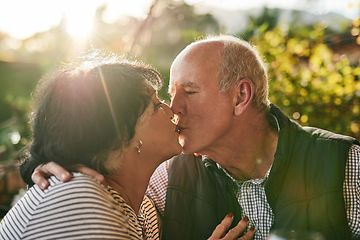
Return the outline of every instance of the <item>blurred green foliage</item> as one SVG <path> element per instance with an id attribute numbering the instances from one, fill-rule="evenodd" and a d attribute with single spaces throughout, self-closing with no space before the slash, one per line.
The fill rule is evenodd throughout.
<path id="1" fill-rule="evenodd" d="M 1 99 L 0 100 L 0 160 L 2 161 L 16 158 L 17 153 L 28 141 L 28 136 L 30 136 L 30 131 L 28 121 L 28 116 L 31 93 L 33 90 L 42 73 L 38 66 L 36 64 L 24 63 L 16 63 L 0 62 L 0 81 L 1 85 L 0 92 Z"/>
<path id="2" fill-rule="evenodd" d="M 290 35 L 278 26 L 271 30 L 267 30 L 266 24 L 259 27 L 260 30 L 257 35 L 252 37 L 251 40 L 263 56 L 268 64 L 268 70 L 270 81 L 269 85 L 271 102 L 275 103 L 286 113 L 302 125 L 314 126 L 330 130 L 335 132 L 360 138 L 360 107 L 360 69 L 359 62 L 356 66 L 351 66 L 350 62 L 346 56 L 336 56 L 332 51 L 324 42 L 325 37 L 324 35 L 325 29 L 322 24 L 317 24 L 310 28 L 308 27 L 297 29 L 296 33 Z"/>

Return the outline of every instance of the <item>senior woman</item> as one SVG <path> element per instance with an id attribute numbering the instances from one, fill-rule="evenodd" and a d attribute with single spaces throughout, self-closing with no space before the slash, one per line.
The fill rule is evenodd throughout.
<path id="1" fill-rule="evenodd" d="M 93 56 L 77 66 L 58 70 L 42 79 L 38 85 L 31 117 L 33 132 L 33 140 L 29 148 L 29 157 L 41 165 L 51 161 L 65 167 L 81 164 L 94 169 L 103 174 L 108 185 L 104 187 L 94 179 L 81 173 L 75 173 L 71 181 L 65 183 L 61 182 L 53 175 L 50 179 L 50 187 L 43 192 L 38 186 L 31 187 L 26 194 L 7 214 L 1 223 L 0 239 L 158 239 L 159 235 L 156 211 L 151 200 L 144 196 L 149 180 L 156 167 L 165 160 L 181 152 L 175 127 L 171 120 L 173 116 L 171 109 L 159 101 L 156 90 L 160 88 L 162 83 L 161 76 L 155 69 L 143 64 L 121 60 L 114 56 L 107 57 Z"/>

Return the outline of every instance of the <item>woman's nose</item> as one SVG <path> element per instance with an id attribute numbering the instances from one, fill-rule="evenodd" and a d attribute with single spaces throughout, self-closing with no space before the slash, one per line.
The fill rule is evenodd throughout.
<path id="1" fill-rule="evenodd" d="M 169 105 L 168 106 L 165 102 L 163 105 L 164 110 L 168 116 L 169 116 L 171 120 L 174 118 L 174 114 L 172 110 Z"/>

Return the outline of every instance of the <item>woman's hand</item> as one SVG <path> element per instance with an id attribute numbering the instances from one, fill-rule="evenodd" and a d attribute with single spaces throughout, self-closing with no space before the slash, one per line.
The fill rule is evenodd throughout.
<path id="1" fill-rule="evenodd" d="M 43 190 L 47 189 L 50 183 L 47 179 L 52 175 L 55 175 L 60 181 L 65 182 L 69 181 L 72 177 L 72 175 L 64 168 L 57 164 L 53 162 L 50 162 L 44 165 L 39 165 L 34 171 L 31 177 L 32 181 L 37 185 Z M 104 179 L 103 175 L 100 174 L 94 170 L 89 168 L 82 165 L 78 165 L 73 168 L 77 171 L 81 172 L 94 178 L 101 183 L 104 183 Z"/>
<path id="2" fill-rule="evenodd" d="M 227 231 L 231 225 L 232 222 L 234 217 L 232 213 L 229 213 L 217 227 L 216 227 L 211 236 L 208 240 L 215 240 L 219 239 L 226 240 L 231 240 L 235 239 L 248 240 L 252 239 L 255 233 L 255 228 L 256 227 L 252 226 L 247 233 L 243 236 L 239 238 L 239 235 L 244 232 L 247 227 L 249 223 L 249 219 L 246 215 L 235 227 L 231 229 L 227 232 Z"/>

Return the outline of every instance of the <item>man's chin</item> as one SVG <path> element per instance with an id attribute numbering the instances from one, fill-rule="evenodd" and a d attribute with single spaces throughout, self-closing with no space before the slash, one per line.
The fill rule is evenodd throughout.
<path id="1" fill-rule="evenodd" d="M 189 145 L 189 140 L 187 141 L 185 141 L 185 139 L 180 137 L 179 140 L 179 142 L 182 147 L 182 153 L 187 154 L 193 154 L 197 152 L 195 151 L 200 149 L 194 149 L 193 146 L 192 147 L 190 143 Z"/>
<path id="2" fill-rule="evenodd" d="M 185 145 L 183 145 L 182 153 L 187 154 L 194 154 L 195 152 L 192 148 L 188 147 L 185 143 Z"/>

